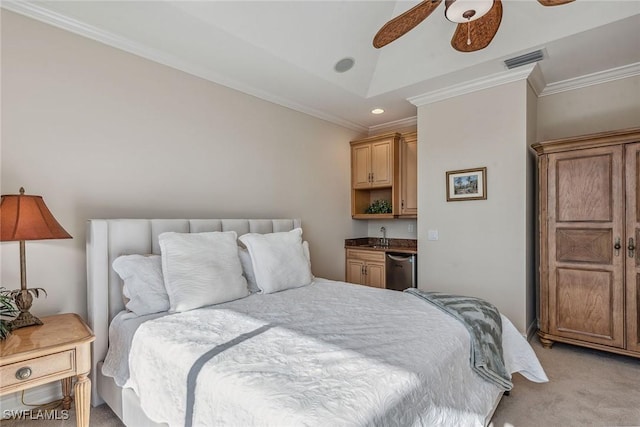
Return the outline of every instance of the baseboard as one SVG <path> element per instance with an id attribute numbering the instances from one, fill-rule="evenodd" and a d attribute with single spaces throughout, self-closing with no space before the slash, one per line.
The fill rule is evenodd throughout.
<path id="1" fill-rule="evenodd" d="M 62 399 L 62 390 L 60 381 L 56 381 L 24 391 L 24 402 L 30 405 L 37 405 L 39 406 L 57 400 Z M 15 411 L 32 409 L 35 407 L 22 404 L 21 391 L 0 397 L 0 416 L 6 411 Z"/>

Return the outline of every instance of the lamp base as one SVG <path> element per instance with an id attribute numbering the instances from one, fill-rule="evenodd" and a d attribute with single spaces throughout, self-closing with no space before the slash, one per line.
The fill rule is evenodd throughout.
<path id="1" fill-rule="evenodd" d="M 19 315 L 9 323 L 9 328 L 12 330 L 34 325 L 41 325 L 44 323 L 29 312 L 33 299 L 33 295 L 38 296 L 40 291 L 46 293 L 43 288 L 33 288 L 29 289 L 23 289 L 12 291 L 14 297 L 14 301 L 19 311 Z"/>
<path id="2" fill-rule="evenodd" d="M 27 311 L 22 311 L 18 316 L 18 317 L 13 320 L 9 323 L 9 328 L 12 330 L 18 329 L 24 327 L 36 325 L 41 325 L 44 323 L 34 315 Z"/>

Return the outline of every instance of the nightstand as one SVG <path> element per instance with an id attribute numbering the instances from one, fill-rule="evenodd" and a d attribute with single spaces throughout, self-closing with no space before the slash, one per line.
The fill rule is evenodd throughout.
<path id="1" fill-rule="evenodd" d="M 95 338 L 91 330 L 77 314 L 62 314 L 41 318 L 43 325 L 26 327 L 13 331 L 7 339 L 0 342 L 0 395 L 17 392 L 61 379 L 63 395 L 63 409 L 70 409 L 72 378 L 77 377 L 74 389 L 77 427 L 89 427 L 91 381 L 88 377 L 91 365 L 91 353 L 90 344 Z"/>

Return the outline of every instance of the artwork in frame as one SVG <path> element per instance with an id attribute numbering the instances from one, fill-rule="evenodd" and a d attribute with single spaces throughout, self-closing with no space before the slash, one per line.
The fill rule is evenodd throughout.
<path id="1" fill-rule="evenodd" d="M 483 200 L 487 198 L 486 167 L 477 168 L 451 171 L 446 171 L 446 181 L 447 201 Z"/>

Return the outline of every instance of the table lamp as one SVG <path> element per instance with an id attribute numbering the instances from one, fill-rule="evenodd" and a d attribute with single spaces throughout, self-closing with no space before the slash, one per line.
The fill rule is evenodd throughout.
<path id="1" fill-rule="evenodd" d="M 29 312 L 34 296 L 38 297 L 40 292 L 47 293 L 41 288 L 27 288 L 26 278 L 25 240 L 63 239 L 72 238 L 55 219 L 40 196 L 24 194 L 24 188 L 19 189 L 20 194 L 2 195 L 0 203 L 0 241 L 19 241 L 20 247 L 20 266 L 21 288 L 10 292 L 20 312 L 17 318 L 10 323 L 10 328 L 14 329 L 34 325 L 41 325 L 43 322 Z"/>

